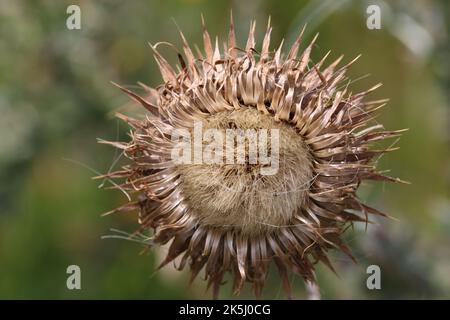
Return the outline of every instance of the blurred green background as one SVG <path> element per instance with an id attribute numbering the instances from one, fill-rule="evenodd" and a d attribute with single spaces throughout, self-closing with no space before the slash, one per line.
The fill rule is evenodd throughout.
<path id="1" fill-rule="evenodd" d="M 100 239 L 103 235 L 116 234 L 111 228 L 130 233 L 136 229 L 135 215 L 115 215 L 101 218 L 101 214 L 125 202 L 126 198 L 119 191 L 99 190 L 99 181 L 91 181 L 94 171 L 107 172 L 117 155 L 113 149 L 96 143 L 96 138 L 127 140 L 127 127 L 112 117 L 113 111 L 144 112 L 136 106 L 127 103 L 129 99 L 109 82 L 113 81 L 134 89 L 138 81 L 154 86 L 162 82 L 146 42 L 168 41 L 181 46 L 176 23 L 191 43 L 201 44 L 200 13 L 204 15 L 211 34 L 225 40 L 231 7 L 235 18 L 238 39 L 243 47 L 251 19 L 257 19 L 258 40 L 262 38 L 268 16 L 272 18 L 274 47 L 284 37 L 289 45 L 304 24 L 308 22 L 307 39 L 321 32 L 312 57 L 317 60 L 332 49 L 330 61 L 343 53 L 347 62 L 360 53 L 362 57 L 349 72 L 354 79 L 370 74 L 352 84 L 353 93 L 379 82 L 384 84 L 372 97 L 391 99 L 379 119 L 389 129 L 410 128 L 397 144 L 401 149 L 380 159 L 380 168 L 391 169 L 391 174 L 410 181 L 411 185 L 381 184 L 364 185 L 359 195 L 374 206 L 388 212 L 400 221 L 382 219 L 365 231 L 364 224 L 347 233 L 347 239 L 359 261 L 357 266 L 339 253 L 331 255 L 339 277 L 318 265 L 318 277 L 323 298 L 335 299 L 354 298 L 450 298 L 450 249 L 449 54 L 449 1 L 443 1 L 220 1 L 189 0 L 167 1 L 0 1 L 0 299 L 93 298 L 157 299 L 172 298 L 210 298 L 200 277 L 191 287 L 187 287 L 187 272 L 177 272 L 170 266 L 158 272 L 154 271 L 166 248 L 140 254 L 144 248 L 142 244 L 120 239 Z M 366 267 L 372 264 L 380 265 L 382 273 L 382 291 L 366 289 Z M 81 266 L 82 290 L 66 289 L 66 267 L 73 264 Z M 381 30 L 369 30 L 366 26 L 366 7 L 375 3 L 381 7 Z M 66 9 L 72 3 L 81 7 L 81 30 L 68 30 Z M 285 298 L 274 271 L 270 276 L 262 297 L 272 299 Z M 296 299 L 307 297 L 302 281 L 296 277 L 291 277 Z M 227 283 L 221 291 L 220 298 L 233 298 L 230 287 Z M 250 290 L 246 288 L 239 298 L 252 298 Z"/>

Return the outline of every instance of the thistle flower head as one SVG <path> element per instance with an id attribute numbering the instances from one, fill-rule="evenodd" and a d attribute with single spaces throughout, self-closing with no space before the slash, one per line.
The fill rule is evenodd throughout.
<path id="1" fill-rule="evenodd" d="M 340 238 L 348 225 L 356 221 L 368 222 L 368 214 L 385 215 L 379 211 L 364 204 L 355 194 L 362 180 L 398 181 L 377 171 L 375 167 L 375 158 L 392 149 L 373 150 L 373 142 L 400 135 L 400 131 L 386 131 L 379 125 L 369 125 L 376 111 L 385 101 L 365 101 L 365 96 L 379 86 L 354 95 L 347 91 L 346 71 L 356 59 L 345 65 L 339 66 L 341 58 L 329 64 L 325 62 L 328 55 L 315 64 L 309 58 L 316 38 L 299 54 L 303 30 L 291 47 L 283 54 L 282 44 L 273 50 L 270 43 L 272 29 L 269 23 L 260 49 L 256 47 L 254 36 L 256 23 L 252 22 L 245 49 L 240 49 L 235 42 L 233 22 L 224 51 L 212 43 L 208 32 L 203 24 L 204 50 L 194 53 L 182 33 L 183 55 L 178 53 L 179 65 L 173 68 L 158 51 L 159 44 L 151 46 L 164 82 L 156 88 L 143 86 L 147 94 L 142 97 L 126 89 L 120 88 L 147 109 L 144 119 L 135 119 L 119 114 L 132 128 L 130 141 L 126 143 L 110 142 L 122 150 L 130 162 L 120 170 L 109 174 L 113 178 L 126 179 L 119 187 L 137 195 L 135 200 L 115 210 L 124 211 L 139 209 L 140 230 L 153 230 L 152 243 L 159 246 L 171 242 L 163 266 L 180 256 L 179 270 L 189 265 L 193 280 L 202 269 L 215 297 L 226 273 L 232 274 L 234 292 L 238 293 L 245 282 L 251 283 L 256 295 L 260 295 L 271 263 L 276 264 L 286 295 L 291 296 L 288 278 L 289 272 L 299 275 L 307 282 L 315 283 L 314 266 L 319 261 L 332 268 L 326 252 L 336 247 L 351 256 L 350 250 Z M 195 161 L 195 151 L 208 149 L 209 140 L 184 151 L 184 156 L 194 161 L 187 163 L 174 160 L 173 155 L 181 140 L 188 143 L 199 122 L 203 133 L 213 128 L 223 138 L 212 154 L 222 160 L 230 149 L 231 161 Z M 256 155 L 271 154 L 277 162 L 270 175 L 262 173 L 274 163 L 254 161 L 250 156 L 251 141 L 260 143 Z M 237 139 L 242 135 L 246 138 L 240 148 L 236 149 L 237 141 L 223 143 L 228 129 L 238 130 Z M 172 138 L 180 130 L 186 135 L 179 140 Z M 277 141 L 276 149 L 269 141 Z M 261 129 L 277 130 L 264 133 Z"/>

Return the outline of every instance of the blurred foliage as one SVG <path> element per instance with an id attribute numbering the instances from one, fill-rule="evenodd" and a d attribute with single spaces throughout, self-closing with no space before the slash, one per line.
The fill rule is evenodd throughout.
<path id="1" fill-rule="evenodd" d="M 92 171 L 107 172 L 117 155 L 112 149 L 96 144 L 96 138 L 126 140 L 127 127 L 110 116 L 128 101 L 109 81 L 134 85 L 138 81 L 157 86 L 161 80 L 146 42 L 168 41 L 180 46 L 177 23 L 191 42 L 201 43 L 200 12 L 204 15 L 211 33 L 225 40 L 231 8 L 235 17 L 238 39 L 243 44 L 251 19 L 257 19 L 260 40 L 268 17 L 272 18 L 274 44 L 285 38 L 290 44 L 304 23 L 308 22 L 308 39 L 320 31 L 320 36 L 313 54 L 315 61 L 332 49 L 330 61 L 342 53 L 348 61 L 361 52 L 362 57 L 349 73 L 355 79 L 370 73 L 370 77 L 353 82 L 352 88 L 354 92 L 380 82 L 384 85 L 373 98 L 390 98 L 390 104 L 378 118 L 389 129 L 406 128 L 410 129 L 397 144 L 401 149 L 380 159 L 380 167 L 413 184 L 409 185 L 375 184 L 364 186 L 360 196 L 399 220 L 379 220 L 366 231 L 363 225 L 348 233 L 348 240 L 360 264 L 356 265 L 340 254 L 332 256 L 339 277 L 318 265 L 318 278 L 324 298 L 450 298 L 450 244 L 449 69 L 449 3 L 445 1 L 271 1 L 267 0 L 226 2 L 195 0 L 161 1 L 4 1 L 0 4 L 0 298 L 125 298 L 152 299 L 175 298 L 205 298 L 205 284 L 200 279 L 187 288 L 187 273 L 177 273 L 170 267 L 154 272 L 165 248 L 139 255 L 144 248 L 141 244 L 118 239 L 101 239 L 102 235 L 111 234 L 110 227 L 132 233 L 136 227 L 133 215 L 100 217 L 99 215 L 126 201 L 120 192 L 99 190 Z M 82 291 L 69 291 L 66 287 L 66 267 L 72 264 L 80 265 L 82 272 Z M 366 287 L 366 267 L 371 264 L 379 264 L 382 271 L 382 290 L 369 291 Z M 366 29 L 366 6 L 378 3 L 382 9 L 382 30 Z M 66 9 L 69 4 L 79 4 L 82 14 L 82 30 L 66 29 Z M 277 278 L 273 272 L 263 293 L 265 298 L 284 298 Z M 306 298 L 302 280 L 291 277 L 298 298 Z M 221 298 L 232 298 L 228 283 L 221 292 Z M 136 106 L 127 105 L 128 111 L 141 112 Z M 247 287 L 240 298 L 252 297 Z"/>

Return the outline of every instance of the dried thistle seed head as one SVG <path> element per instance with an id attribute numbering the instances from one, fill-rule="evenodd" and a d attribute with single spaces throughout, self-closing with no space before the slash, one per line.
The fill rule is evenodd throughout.
<path id="1" fill-rule="evenodd" d="M 362 203 L 356 195 L 357 188 L 363 180 L 400 181 L 376 171 L 376 158 L 391 149 L 373 149 L 374 142 L 399 135 L 401 131 L 385 131 L 380 124 L 370 125 L 375 111 L 383 105 L 383 101 L 366 102 L 364 97 L 378 86 L 354 95 L 347 92 L 346 71 L 356 59 L 339 68 L 340 58 L 330 64 L 325 64 L 326 56 L 315 65 L 309 57 L 315 39 L 299 54 L 301 34 L 284 57 L 281 45 L 273 52 L 270 45 L 271 26 L 269 22 L 259 54 L 254 41 L 255 24 L 252 22 L 245 50 L 237 48 L 232 23 L 225 51 L 213 46 L 205 26 L 203 31 L 204 51 L 195 55 L 182 34 L 184 57 L 179 53 L 180 65 L 174 68 L 158 52 L 158 45 L 151 46 L 164 82 L 157 88 L 142 86 L 147 95 L 142 97 L 126 89 L 120 88 L 147 109 L 146 118 L 139 120 L 120 115 L 132 128 L 131 139 L 128 143 L 108 142 L 124 151 L 131 163 L 107 176 L 126 180 L 116 187 L 136 195 L 136 199 L 114 211 L 139 210 L 140 230 L 153 230 L 152 243 L 156 245 L 170 243 L 170 249 L 161 267 L 181 256 L 179 270 L 189 264 L 193 280 L 202 269 L 215 297 L 226 273 L 233 274 L 234 291 L 238 293 L 246 281 L 252 284 L 255 294 L 260 294 L 266 280 L 269 264 L 275 262 L 286 294 L 291 296 L 288 278 L 290 272 L 300 275 L 306 282 L 315 282 L 314 265 L 319 260 L 333 269 L 327 257 L 328 249 L 339 248 L 350 256 L 350 251 L 340 238 L 348 225 L 356 221 L 367 222 L 369 214 L 385 215 Z M 228 130 L 276 129 L 279 134 L 278 149 L 272 143 L 265 148 L 279 153 L 276 169 L 272 175 L 261 174 L 268 162 L 254 163 L 244 150 L 251 150 L 250 138 L 231 158 L 245 158 L 242 163 L 185 163 L 173 158 L 179 144 L 173 136 L 181 130 L 192 134 L 198 121 L 207 129 Z M 236 145 L 230 142 L 223 150 L 233 149 Z"/>

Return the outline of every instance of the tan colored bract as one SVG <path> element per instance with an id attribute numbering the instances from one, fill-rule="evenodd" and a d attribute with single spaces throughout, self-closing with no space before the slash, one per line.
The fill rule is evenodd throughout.
<path id="1" fill-rule="evenodd" d="M 120 88 L 145 107 L 148 112 L 143 121 L 120 115 L 132 128 L 131 141 L 127 143 L 109 142 L 124 151 L 131 163 L 108 177 L 127 180 L 118 187 L 140 196 L 115 211 L 140 210 L 139 220 L 142 230 L 153 230 L 152 244 L 158 245 L 172 243 L 162 266 L 181 256 L 179 270 L 189 264 L 193 280 L 202 268 L 216 298 L 226 272 L 233 274 L 235 294 L 239 292 L 245 281 L 250 282 L 256 295 L 260 295 L 266 279 L 269 265 L 273 261 L 277 267 L 286 293 L 291 298 L 288 276 L 291 271 L 308 282 L 315 283 L 314 264 L 320 260 L 332 269 L 326 253 L 329 249 L 338 248 L 351 256 L 350 250 L 341 240 L 342 234 L 348 225 L 355 221 L 368 222 L 368 214 L 385 215 L 363 203 L 356 197 L 356 191 L 362 180 L 399 181 L 376 171 L 374 159 L 391 149 L 373 150 L 370 143 L 399 135 L 401 131 L 384 131 L 381 125 L 370 125 L 375 111 L 382 107 L 385 101 L 363 102 L 364 97 L 379 86 L 353 95 L 348 93 L 345 72 L 356 59 L 338 69 L 341 58 L 325 66 L 326 56 L 314 65 L 310 60 L 310 52 L 317 37 L 298 55 L 303 31 L 284 57 L 281 44 L 273 53 L 270 48 L 271 27 L 269 22 L 260 51 L 256 50 L 254 37 L 255 25 L 253 21 L 245 49 L 239 49 L 235 42 L 234 28 L 231 22 L 227 46 L 223 51 L 219 49 L 218 41 L 213 45 L 204 26 L 204 52 L 194 53 L 182 34 L 184 57 L 180 54 L 180 65 L 175 69 L 159 54 L 157 43 L 152 49 L 165 83 L 154 89 L 143 85 L 147 93 L 144 98 L 124 88 Z M 256 175 L 249 175 L 224 165 L 177 166 L 171 159 L 171 132 L 177 128 L 191 128 L 196 120 L 206 123 L 229 117 L 232 113 L 236 117 L 234 127 L 244 122 L 239 116 L 260 117 L 281 128 L 292 144 L 280 144 L 281 152 L 289 156 L 280 158 L 280 173 L 265 178 L 272 179 L 268 185 Z M 226 192 L 220 181 L 226 181 L 225 186 L 238 192 Z M 292 154 L 294 145 L 299 154 Z"/>

